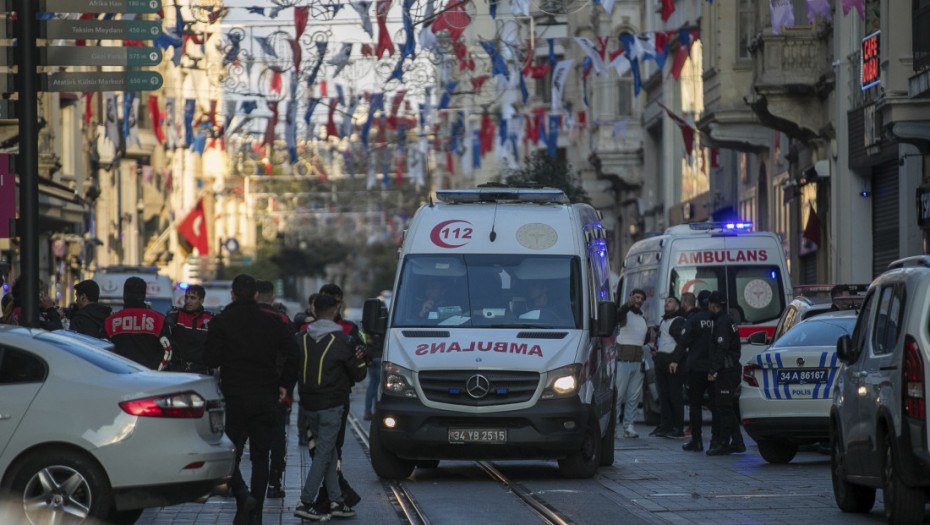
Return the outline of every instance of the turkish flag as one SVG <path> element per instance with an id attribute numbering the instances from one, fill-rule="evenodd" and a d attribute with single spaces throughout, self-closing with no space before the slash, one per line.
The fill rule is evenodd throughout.
<path id="1" fill-rule="evenodd" d="M 192 246 L 197 249 L 200 255 L 205 255 L 209 254 L 209 242 L 207 234 L 207 228 L 202 197 L 194 207 L 182 221 L 178 226 L 178 231 L 187 241 Z"/>

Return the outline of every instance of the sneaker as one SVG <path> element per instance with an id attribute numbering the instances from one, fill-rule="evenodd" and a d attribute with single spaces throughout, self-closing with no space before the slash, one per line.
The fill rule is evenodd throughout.
<path id="1" fill-rule="evenodd" d="M 733 443 L 728 446 L 730 453 L 742 453 L 746 452 L 746 447 L 744 442 L 737 443 Z"/>
<path id="2" fill-rule="evenodd" d="M 715 456 L 728 455 L 732 452 L 728 445 L 722 445 L 720 446 L 712 447 L 706 451 L 706 455 L 711 456 Z"/>
<path id="3" fill-rule="evenodd" d="M 355 516 L 356 512 L 350 507 L 344 503 L 338 502 L 332 502 L 330 506 L 330 514 L 335 517 L 346 518 Z"/>
<path id="4" fill-rule="evenodd" d="M 624 435 L 623 433 L 624 438 L 638 438 L 639 436 L 637 432 L 635 430 L 632 424 L 631 424 L 624 429 Z"/>
<path id="5" fill-rule="evenodd" d="M 269 485 L 267 491 L 266 497 L 269 499 L 279 499 L 285 497 L 285 493 L 280 486 Z"/>
<path id="6" fill-rule="evenodd" d="M 684 432 L 678 429 L 674 429 L 666 433 L 662 436 L 671 439 L 682 439 L 686 437 Z"/>
<path id="7" fill-rule="evenodd" d="M 331 518 L 331 514 L 322 513 L 318 511 L 311 505 L 301 501 L 295 509 L 294 515 L 299 518 L 320 521 L 326 521 Z"/>
<path id="8" fill-rule="evenodd" d="M 686 451 L 696 451 L 698 452 L 703 451 L 704 447 L 702 441 L 693 439 L 681 447 Z"/>
<path id="9" fill-rule="evenodd" d="M 664 434 L 666 432 L 660 427 L 656 427 L 656 428 L 652 430 L 649 434 L 650 437 L 661 437 L 660 434 Z"/>

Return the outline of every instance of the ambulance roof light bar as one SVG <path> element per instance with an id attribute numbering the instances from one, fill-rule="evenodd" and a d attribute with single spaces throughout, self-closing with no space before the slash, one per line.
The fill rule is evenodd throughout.
<path id="1" fill-rule="evenodd" d="M 719 229 L 736 232 L 743 231 L 751 231 L 753 226 L 753 222 L 710 222 L 690 223 L 689 225 L 692 230 L 706 230 Z"/>
<path id="2" fill-rule="evenodd" d="M 477 189 L 447 190 L 440 190 L 436 191 L 437 200 L 445 203 L 514 202 L 536 203 L 543 204 L 553 203 L 560 204 L 568 204 L 569 200 L 562 190 L 547 188 L 534 189 L 520 188 L 479 188 Z"/>

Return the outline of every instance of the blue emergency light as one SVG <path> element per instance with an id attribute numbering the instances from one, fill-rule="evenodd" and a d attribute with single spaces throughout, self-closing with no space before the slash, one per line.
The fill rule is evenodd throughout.
<path id="1" fill-rule="evenodd" d="M 724 224 L 725 229 L 732 230 L 743 231 L 747 231 L 752 229 L 753 223 L 751 222 L 729 222 Z"/>
<path id="2" fill-rule="evenodd" d="M 188 283 L 184 282 L 182 282 L 177 285 L 181 290 L 187 290 L 189 286 Z"/>

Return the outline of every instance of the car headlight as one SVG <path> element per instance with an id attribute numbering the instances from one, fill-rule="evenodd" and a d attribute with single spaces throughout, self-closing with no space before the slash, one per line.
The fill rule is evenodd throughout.
<path id="1" fill-rule="evenodd" d="M 580 374 L 581 366 L 578 364 L 572 364 L 547 372 L 547 382 L 540 399 L 550 399 L 570 397 L 577 394 L 580 381 Z"/>
<path id="2" fill-rule="evenodd" d="M 382 362 L 381 385 L 383 394 L 411 398 L 417 398 L 416 390 L 413 385 L 413 373 L 412 371 L 391 362 Z"/>

